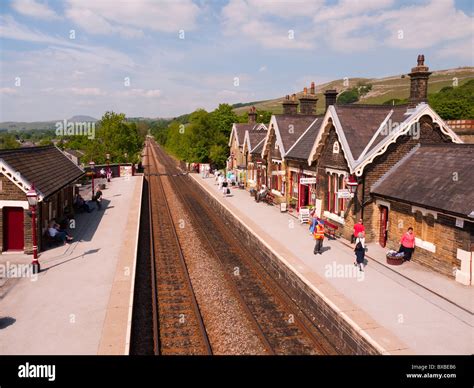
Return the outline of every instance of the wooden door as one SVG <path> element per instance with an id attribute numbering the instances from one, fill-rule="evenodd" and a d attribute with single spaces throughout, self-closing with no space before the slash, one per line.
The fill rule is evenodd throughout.
<path id="1" fill-rule="evenodd" d="M 3 218 L 4 239 L 3 250 L 15 250 L 24 251 L 24 212 L 23 208 L 19 207 L 4 207 L 3 210 L 4 217 Z"/>
<path id="2" fill-rule="evenodd" d="M 380 206 L 380 226 L 379 239 L 379 243 L 381 247 L 385 247 L 386 246 L 387 238 L 388 216 L 388 208 L 385 206 Z"/>

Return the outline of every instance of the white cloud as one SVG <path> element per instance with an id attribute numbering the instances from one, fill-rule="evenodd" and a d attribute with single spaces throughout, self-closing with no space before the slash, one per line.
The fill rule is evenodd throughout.
<path id="1" fill-rule="evenodd" d="M 43 53 L 53 60 L 64 63 L 71 59 L 77 63 L 87 66 L 107 66 L 118 67 L 128 69 L 135 67 L 135 63 L 128 55 L 116 50 L 101 46 L 87 45 L 78 44 L 71 40 L 48 35 L 28 27 L 19 23 L 10 15 L 0 15 L 0 38 L 4 38 L 29 42 L 46 44 L 50 47 Z M 33 62 L 29 63 L 37 62 L 39 58 L 35 58 Z M 76 67 L 72 64 L 71 68 Z"/>
<path id="2" fill-rule="evenodd" d="M 18 93 L 17 89 L 9 87 L 2 87 L 4 88 L 0 88 L 0 94 L 13 95 L 17 94 Z"/>
<path id="3" fill-rule="evenodd" d="M 160 1 L 148 0 L 118 1 L 114 2 L 91 0 L 69 0 L 65 15 L 78 25 L 93 34 L 112 34 L 117 33 L 127 37 L 143 37 L 143 29 L 167 32 L 177 32 L 182 29 L 186 31 L 195 29 L 200 8 L 190 0 Z"/>
<path id="4" fill-rule="evenodd" d="M 473 49 L 474 45 L 474 36 L 473 38 L 467 39 L 463 41 L 448 44 L 436 51 L 435 55 L 440 58 L 455 58 L 459 60 L 464 60 L 468 61 L 468 65 L 474 66 L 474 53 Z"/>
<path id="5" fill-rule="evenodd" d="M 341 0 L 336 5 L 323 7 L 315 14 L 314 19 L 316 22 L 333 21 L 339 20 L 344 17 L 360 15 L 371 13 L 373 11 L 384 9 L 390 6 L 394 3 L 394 0 Z"/>
<path id="6" fill-rule="evenodd" d="M 99 88 L 92 87 L 88 88 L 76 88 L 72 87 L 74 88 L 70 88 L 70 90 L 74 95 L 85 96 L 103 96 L 107 94 Z"/>
<path id="7" fill-rule="evenodd" d="M 136 97 L 153 98 L 161 97 L 161 91 L 157 89 L 138 89 L 134 88 L 136 89 L 131 89 L 126 91 L 120 92 L 117 94 L 120 96 Z"/>
<path id="8" fill-rule="evenodd" d="M 222 9 L 222 31 L 228 36 L 244 39 L 270 49 L 283 48 L 312 49 L 325 43 L 325 49 L 340 52 L 362 52 L 385 45 L 402 49 L 427 48 L 455 40 L 468 40 L 473 34 L 474 18 L 457 9 L 453 0 L 433 0 L 413 5 L 399 5 L 393 0 L 342 0 L 332 5 L 324 5 L 324 1 L 304 2 L 272 1 L 244 0 L 232 0 Z M 295 33 L 295 40 L 288 39 L 288 32 L 292 28 Z M 403 35 L 403 39 L 399 39 L 400 31 Z"/>
<path id="9" fill-rule="evenodd" d="M 49 20 L 59 19 L 59 15 L 53 10 L 47 6 L 47 4 L 43 3 L 33 0 L 14 0 L 11 5 L 14 10 L 23 15 L 31 17 L 40 19 Z"/>
<path id="10" fill-rule="evenodd" d="M 37 30 L 31 29 L 23 25 L 18 23 L 12 16 L 8 15 L 0 15 L 0 38 L 6 38 L 16 40 L 26 41 L 38 43 L 54 43 L 58 44 L 62 42 L 62 40 L 58 38 L 52 37 Z"/>
<path id="11" fill-rule="evenodd" d="M 320 1 L 281 2 L 248 0 L 232 0 L 222 9 L 222 27 L 225 35 L 235 37 L 240 37 L 249 41 L 258 43 L 265 47 L 271 48 L 294 49 L 309 49 L 313 47 L 314 43 L 311 38 L 303 28 L 301 28 L 301 24 L 295 22 L 292 18 L 308 16 L 310 14 L 320 6 Z M 275 15 L 288 20 L 279 23 L 272 20 Z"/>
<path id="12" fill-rule="evenodd" d="M 385 43 L 393 47 L 402 48 L 420 48 L 431 47 L 440 43 L 446 42 L 457 39 L 467 39 L 472 38 L 474 31 L 474 18 L 455 8 L 454 0 L 433 0 L 430 3 L 402 8 L 398 10 L 391 10 L 381 15 L 377 19 L 380 26 L 385 30 L 388 35 Z M 398 30 L 403 31 L 403 39 L 398 39 Z"/>

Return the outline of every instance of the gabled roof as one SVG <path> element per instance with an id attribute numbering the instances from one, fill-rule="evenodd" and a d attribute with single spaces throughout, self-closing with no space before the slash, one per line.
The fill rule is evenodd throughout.
<path id="1" fill-rule="evenodd" d="M 462 143 L 462 141 L 446 124 L 429 105 L 422 103 L 415 108 L 409 110 L 407 106 L 361 105 L 330 106 L 327 111 L 322 125 L 324 129 L 319 132 L 308 159 L 308 164 L 318 157 L 324 143 L 327 129 L 327 124 L 331 122 L 334 126 L 351 173 L 361 176 L 365 167 L 372 162 L 378 156 L 384 153 L 390 144 L 395 142 L 399 137 L 408 133 L 413 125 L 424 115 L 430 116 L 434 123 L 438 124 L 441 131 L 455 143 Z M 388 125 L 391 119 L 392 124 Z"/>
<path id="2" fill-rule="evenodd" d="M 391 105 L 361 105 L 357 104 L 339 105 L 335 104 L 334 108 L 347 140 L 353 159 L 358 160 L 367 146 L 375 135 L 375 141 L 371 143 L 372 147 L 387 136 L 383 134 L 376 135 L 380 127 L 390 121 L 393 123 L 402 123 L 406 118 L 407 105 L 389 106 Z"/>
<path id="3" fill-rule="evenodd" d="M 26 193 L 30 188 L 33 183 L 39 194 L 39 200 L 45 199 L 63 187 L 81 177 L 85 173 L 55 146 L 45 146 L 43 147 L 34 147 L 5 150 L 0 150 L 0 171 L 6 176 L 22 190 Z"/>
<path id="4" fill-rule="evenodd" d="M 258 128 L 262 127 L 262 126 L 266 128 L 264 124 L 258 123 L 234 123 L 232 127 L 232 130 L 229 138 L 229 142 L 228 144 L 230 147 L 232 143 L 232 139 L 235 137 L 237 141 L 237 146 L 242 147 L 244 143 L 246 130 L 247 131 L 258 130 Z"/>
<path id="5" fill-rule="evenodd" d="M 474 210 L 474 173 L 474 144 L 456 144 L 452 143 L 439 145 L 423 145 L 418 147 L 398 164 L 391 168 L 371 189 L 371 193 L 380 196 L 398 200 L 422 207 L 437 210 L 467 218 Z"/>
<path id="6" fill-rule="evenodd" d="M 307 160 L 311 151 L 313 145 L 317 135 L 321 127 L 323 120 L 324 116 L 319 116 L 306 130 L 287 152 L 285 156 L 286 159 L 296 159 Z"/>
<path id="7" fill-rule="evenodd" d="M 253 154 L 260 155 L 260 157 L 263 150 L 263 147 L 265 142 L 265 138 L 264 138 L 257 144 L 254 147 L 250 152 L 250 154 Z"/>
<path id="8" fill-rule="evenodd" d="M 319 117 L 315 115 L 272 115 L 269 128 L 273 128 L 281 157 L 284 158 L 286 154 L 291 148 L 300 138 L 303 134 Z M 268 147 L 268 140 L 270 135 L 270 131 L 269 129 L 262 151 L 262 158 Z"/>
<path id="9" fill-rule="evenodd" d="M 248 150 L 252 153 L 253 148 L 263 140 L 265 139 L 267 132 L 267 127 L 263 124 L 261 124 L 249 130 L 247 130 L 246 129 L 244 138 L 243 147 L 247 146 Z"/>

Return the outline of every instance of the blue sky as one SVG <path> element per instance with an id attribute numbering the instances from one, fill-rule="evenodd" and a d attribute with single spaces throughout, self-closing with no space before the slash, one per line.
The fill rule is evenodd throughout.
<path id="1" fill-rule="evenodd" d="M 170 117 L 189 112 L 201 107 L 212 111 L 220 102 L 236 103 L 277 97 L 300 90 L 314 80 L 316 84 L 345 77 L 375 77 L 405 73 L 416 64 L 417 54 L 423 53 L 431 70 L 473 65 L 474 4 L 472 0 L 431 0 L 409 1 L 383 0 L 314 0 L 310 1 L 248 0 L 213 1 L 201 0 L 63 0 L 10 0 L 0 4 L 0 121 L 29 121 L 65 119 L 77 114 L 85 114 L 99 118 L 107 110 L 122 112 L 129 116 Z"/>

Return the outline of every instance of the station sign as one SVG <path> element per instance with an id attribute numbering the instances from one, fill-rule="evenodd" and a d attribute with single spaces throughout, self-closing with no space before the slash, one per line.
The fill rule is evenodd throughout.
<path id="1" fill-rule="evenodd" d="M 343 190 L 338 190 L 337 195 L 338 198 L 341 199 L 346 199 L 353 198 L 354 196 L 353 192 L 352 194 L 348 189 L 341 189 Z"/>
<path id="2" fill-rule="evenodd" d="M 311 177 L 313 178 L 300 178 L 300 184 L 305 185 L 312 184 L 316 184 L 317 182 L 317 178 L 315 177 Z"/>
<path id="3" fill-rule="evenodd" d="M 286 175 L 286 171 L 284 170 L 280 170 L 282 171 L 272 171 L 272 175 L 277 175 L 281 176 L 282 175 Z"/>

